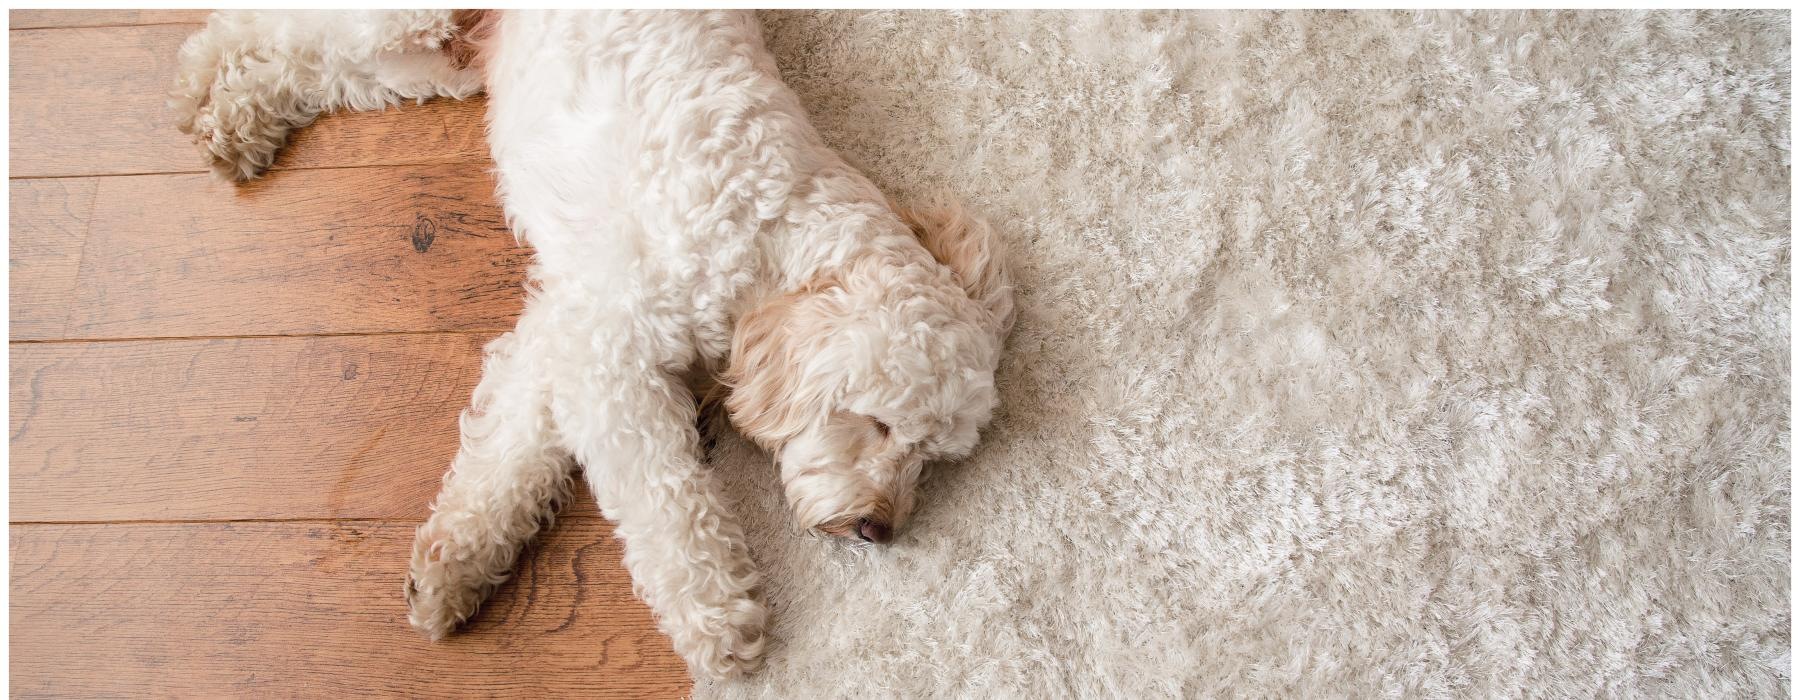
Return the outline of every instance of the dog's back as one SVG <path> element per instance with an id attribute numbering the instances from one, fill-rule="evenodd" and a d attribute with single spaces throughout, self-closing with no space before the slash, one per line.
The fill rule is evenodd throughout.
<path id="1" fill-rule="evenodd" d="M 569 264 L 570 273 L 655 268 L 666 274 L 734 276 L 753 262 L 745 258 L 762 224 L 788 214 L 796 184 L 820 168 L 841 164 L 809 127 L 799 101 L 782 82 L 751 12 L 511 11 L 503 14 L 483 52 L 488 78 L 490 139 L 508 209 L 523 237 L 544 252 L 547 265 Z"/>

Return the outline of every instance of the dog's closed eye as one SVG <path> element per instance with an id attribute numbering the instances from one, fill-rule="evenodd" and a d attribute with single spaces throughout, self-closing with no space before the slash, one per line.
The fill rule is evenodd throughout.
<path id="1" fill-rule="evenodd" d="M 871 418 L 870 419 L 879 435 L 883 438 L 888 438 L 891 434 L 891 429 L 889 425 L 878 419 Z"/>

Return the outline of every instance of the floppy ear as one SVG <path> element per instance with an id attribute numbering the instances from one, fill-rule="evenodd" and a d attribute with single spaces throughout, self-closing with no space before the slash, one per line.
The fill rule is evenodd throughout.
<path id="1" fill-rule="evenodd" d="M 765 303 L 742 316 L 735 324 L 729 365 L 722 377 L 722 383 L 731 390 L 724 403 L 731 420 L 741 433 L 766 449 L 773 451 L 803 430 L 810 412 L 801 410 L 806 402 L 817 400 L 805 388 L 797 354 L 804 351 L 797 344 L 804 338 L 823 337 L 819 329 L 807 327 L 810 322 L 802 307 L 809 297 L 835 285 L 829 281 L 819 281 L 800 290 Z"/>
<path id="2" fill-rule="evenodd" d="M 894 207 L 933 258 L 953 272 L 967 295 L 989 313 L 988 326 L 997 337 L 1004 338 L 1015 320 L 1010 277 L 1000 243 L 986 222 L 969 214 L 957 203 L 935 202 L 921 207 Z"/>
<path id="3" fill-rule="evenodd" d="M 493 39 L 497 33 L 502 14 L 500 10 L 461 9 L 452 11 L 451 18 L 454 29 L 443 50 L 451 56 L 453 66 L 459 69 L 472 68 L 485 73 L 484 55 L 493 49 Z"/>

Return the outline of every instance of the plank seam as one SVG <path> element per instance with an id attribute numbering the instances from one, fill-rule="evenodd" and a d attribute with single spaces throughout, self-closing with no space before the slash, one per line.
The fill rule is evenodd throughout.
<path id="1" fill-rule="evenodd" d="M 47 521 L 37 520 L 11 521 L 8 525 L 19 526 L 61 526 L 156 525 L 184 525 L 264 523 L 272 524 L 293 523 L 377 523 L 398 524 L 421 523 L 426 520 L 422 518 L 242 518 L 205 520 L 185 519 L 137 519 L 115 520 L 59 520 Z"/>
<path id="2" fill-rule="evenodd" d="M 9 31 L 47 31 L 76 30 L 102 28 L 160 27 L 165 26 L 183 26 L 204 27 L 205 22 L 147 22 L 141 23 L 90 24 L 72 25 L 49 25 L 16 27 L 8 26 Z"/>
<path id="3" fill-rule="evenodd" d="M 270 168 L 269 173 L 299 172 L 327 170 L 375 169 L 385 168 L 392 169 L 425 167 L 429 166 L 483 164 L 490 163 L 492 159 L 485 156 L 479 159 L 456 159 L 433 161 L 390 163 L 309 166 Z M 146 177 L 180 175 L 210 175 L 208 170 L 175 170 L 173 171 L 157 171 L 106 173 L 34 175 L 11 175 L 8 179 L 12 181 L 29 180 L 53 180 L 64 179 Z M 483 173 L 489 172 L 489 168 L 483 167 Z"/>
<path id="4" fill-rule="evenodd" d="M 92 234 L 92 229 L 99 192 L 104 183 L 96 179 L 90 198 L 86 219 L 83 223 L 83 238 L 77 257 L 76 271 L 72 283 L 67 291 L 69 306 L 65 313 L 61 334 L 65 336 L 69 335 L 78 306 L 74 302 L 79 298 L 82 282 L 82 273 L 85 268 L 86 254 Z"/>
<path id="5" fill-rule="evenodd" d="M 132 519 L 110 520 L 33 520 L 9 521 L 10 526 L 94 526 L 195 525 L 266 524 L 333 524 L 356 523 L 393 524 L 421 524 L 426 521 L 426 517 L 400 518 L 396 517 L 342 518 L 301 517 L 297 518 L 236 518 L 214 519 Z M 560 513 L 555 516 L 557 522 L 572 520 L 604 520 L 598 513 Z"/>
<path id="6" fill-rule="evenodd" d="M 8 345 L 55 345 L 89 343 L 110 343 L 168 341 L 253 340 L 261 339 L 369 337 L 441 335 L 450 336 L 496 334 L 510 331 L 509 327 L 490 328 L 394 331 L 267 334 L 193 336 L 163 336 L 38 339 L 9 340 Z"/>

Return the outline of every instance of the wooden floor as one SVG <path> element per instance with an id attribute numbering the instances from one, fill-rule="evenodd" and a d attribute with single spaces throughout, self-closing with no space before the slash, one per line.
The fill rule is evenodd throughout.
<path id="1" fill-rule="evenodd" d="M 432 645 L 406 625 L 402 588 L 412 535 L 457 444 L 456 418 L 477 376 L 479 348 L 516 317 L 526 252 L 515 247 L 492 196 L 479 102 L 416 105 L 388 113 L 329 116 L 299 135 L 266 179 L 236 188 L 211 179 L 163 106 L 177 47 L 205 15 L 195 11 L 11 11 L 10 408 L 11 686 L 14 696 L 539 696 L 668 697 L 688 692 L 686 672 L 630 589 L 611 530 L 585 498 L 573 504 L 466 632 Z"/>

